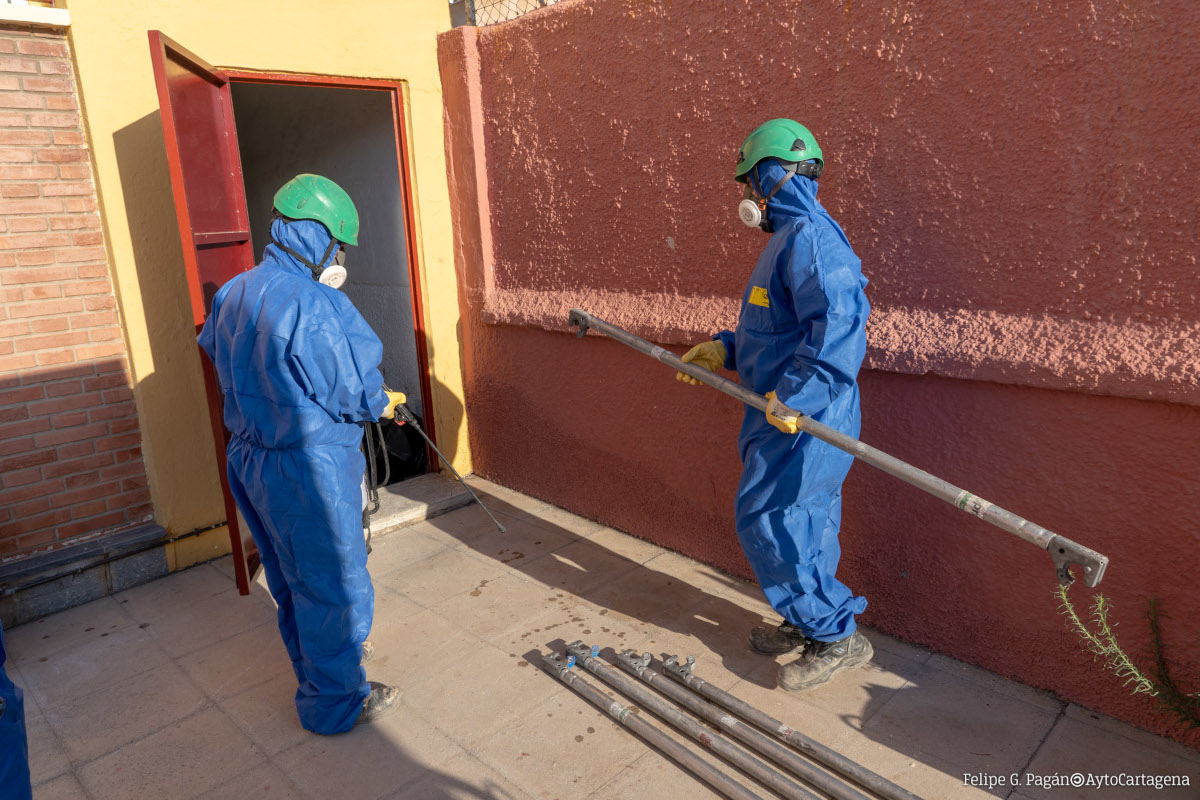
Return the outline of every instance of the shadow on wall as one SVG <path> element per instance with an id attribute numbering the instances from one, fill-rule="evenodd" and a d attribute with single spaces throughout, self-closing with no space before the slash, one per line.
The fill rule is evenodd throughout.
<path id="1" fill-rule="evenodd" d="M 143 372 L 136 386 L 152 475 L 159 496 L 185 492 L 193 497 L 189 507 L 212 510 L 196 523 L 219 521 L 224 517 L 216 461 L 209 427 L 204 386 L 189 295 L 159 111 L 155 111 L 114 133 L 114 145 L 133 254 L 152 369 Z M 163 462 L 186 453 L 189 464 L 183 466 Z M 128 320 L 131 310 L 126 300 L 122 309 Z"/>
<path id="2" fill-rule="evenodd" d="M 23 370 L 0 377 L 0 473 L 4 492 L 0 497 L 0 565 L 7 559 L 67 547 L 79 537 L 145 523 L 153 511 L 146 494 L 137 417 L 122 359 L 105 358 L 53 367 Z"/>

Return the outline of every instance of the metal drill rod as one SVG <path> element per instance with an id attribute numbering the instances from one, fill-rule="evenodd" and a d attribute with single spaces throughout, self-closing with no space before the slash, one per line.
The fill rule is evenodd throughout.
<path id="1" fill-rule="evenodd" d="M 598 648 L 577 641 L 567 646 L 567 651 L 575 657 L 576 661 L 603 681 L 661 719 L 683 732 L 763 785 L 790 800 L 819 800 L 814 794 L 752 755 L 682 712 L 674 705 L 626 676 L 597 656 Z M 781 748 L 790 754 L 787 748 Z"/>
<path id="2" fill-rule="evenodd" d="M 676 656 L 668 656 L 663 659 L 663 672 L 688 688 L 731 713 L 736 714 L 818 762 L 887 800 L 920 800 L 920 798 L 885 778 L 773 718 L 756 708 L 694 675 L 692 669 L 696 660 L 690 655 L 682 666 Z M 662 682 L 655 686 L 661 688 Z"/>
<path id="3" fill-rule="evenodd" d="M 857 788 L 826 772 L 810 761 L 803 758 L 790 748 L 778 742 L 686 689 L 665 679 L 661 674 L 650 669 L 651 656 L 648 652 L 639 657 L 635 651 L 630 649 L 618 654 L 617 660 L 620 667 L 694 713 L 722 728 L 751 748 L 770 759 L 794 775 L 837 800 L 868 800 Z M 863 767 L 829 749 L 830 760 L 841 759 L 851 770 L 866 771 Z M 890 795 L 878 792 L 890 800 L 920 800 L 896 786 L 899 793 Z M 820 763 L 830 766 L 827 762 L 806 751 L 809 756 Z M 839 770 L 847 778 L 855 777 Z"/>
<path id="4" fill-rule="evenodd" d="M 1074 580 L 1069 568 L 1075 564 L 1082 569 L 1085 585 L 1093 588 L 1101 581 L 1108 562 L 1108 557 L 1046 529 L 948 482 L 802 414 L 798 421 L 800 430 L 957 507 L 1048 552 L 1052 558 L 1060 584 L 1068 587 Z M 579 327 L 579 338 L 593 328 L 618 341 L 733 397 L 758 410 L 764 411 L 769 403 L 766 398 L 702 367 L 684 362 L 673 353 L 579 309 L 571 309 L 568 324 Z"/>
<path id="5" fill-rule="evenodd" d="M 582 697 L 607 713 L 619 723 L 672 759 L 680 766 L 730 800 L 764 800 L 760 796 L 753 793 L 724 773 L 651 724 L 640 718 L 633 709 L 623 706 L 600 690 L 590 685 L 571 669 L 570 663 L 554 653 L 543 654 L 543 662 L 564 683 Z"/>
<path id="6" fill-rule="evenodd" d="M 505 529 L 496 519 L 476 494 L 472 488 L 457 471 L 428 435 L 424 432 L 415 416 L 403 403 L 396 407 L 396 412 L 423 437 L 428 444 L 437 454 L 458 480 L 471 495 L 475 502 L 482 508 L 492 521 L 500 533 L 506 533 Z"/>

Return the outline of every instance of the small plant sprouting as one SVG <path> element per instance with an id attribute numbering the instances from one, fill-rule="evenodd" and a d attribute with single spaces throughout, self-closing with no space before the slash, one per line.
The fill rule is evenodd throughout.
<path id="1" fill-rule="evenodd" d="M 1148 601 L 1148 617 L 1152 638 L 1152 646 L 1155 664 L 1153 676 L 1149 676 L 1139 668 L 1118 643 L 1114 629 L 1115 625 L 1109 618 L 1110 604 L 1103 595 L 1096 594 L 1089 620 L 1085 622 L 1068 596 L 1067 588 L 1061 586 L 1056 589 L 1060 602 L 1060 612 L 1064 614 L 1067 626 L 1080 636 L 1086 649 L 1103 662 L 1105 667 L 1114 673 L 1133 694 L 1146 694 L 1155 698 L 1178 718 L 1180 723 L 1192 727 L 1200 727 L 1200 692 L 1188 693 L 1180 688 L 1171 673 L 1165 656 L 1159 621 L 1157 601 L 1153 598 Z"/>

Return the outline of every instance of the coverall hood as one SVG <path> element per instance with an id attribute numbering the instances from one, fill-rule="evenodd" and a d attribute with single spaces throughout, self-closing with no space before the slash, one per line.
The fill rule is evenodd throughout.
<path id="1" fill-rule="evenodd" d="M 817 199 L 818 181 L 801 175 L 795 175 L 777 191 L 767 204 L 767 215 L 776 231 L 783 230 L 793 219 L 806 216 L 810 217 L 821 216 L 834 228 L 840 237 L 848 246 L 849 242 L 841 228 L 832 218 Z M 754 167 L 752 172 L 762 192 L 769 193 L 776 184 L 786 176 L 786 171 L 776 160 L 764 160 Z"/>
<path id="2" fill-rule="evenodd" d="M 333 237 L 322 223 L 311 220 L 296 220 L 289 222 L 276 216 L 271 225 L 271 237 L 282 244 L 322 267 L 327 267 L 333 262 L 336 251 L 336 247 L 322 262 L 321 258 L 325 255 Z M 268 261 L 301 274 L 311 276 L 312 272 L 307 266 L 274 244 L 269 244 L 264 250 L 264 261 Z"/>

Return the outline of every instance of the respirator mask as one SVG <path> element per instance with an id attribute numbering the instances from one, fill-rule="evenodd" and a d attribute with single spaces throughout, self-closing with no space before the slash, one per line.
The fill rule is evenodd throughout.
<path id="1" fill-rule="evenodd" d="M 738 215 L 742 222 L 749 227 L 756 227 L 768 233 L 773 233 L 774 227 L 767 215 L 767 204 L 786 183 L 798 174 L 815 179 L 821 174 L 821 164 L 814 161 L 805 162 L 779 162 L 785 171 L 784 176 L 765 194 L 758 182 L 756 166 L 746 175 L 747 180 L 742 201 L 738 204 Z"/>
<path id="2" fill-rule="evenodd" d="M 324 253 L 316 264 L 301 254 L 280 242 L 271 235 L 271 242 L 282 250 L 308 267 L 313 274 L 313 278 L 322 284 L 338 290 L 345 283 L 348 273 L 344 266 L 345 256 L 345 250 L 341 242 L 335 239 L 331 239 Z M 322 266 L 328 261 L 336 249 L 332 262 L 326 266 Z"/>

